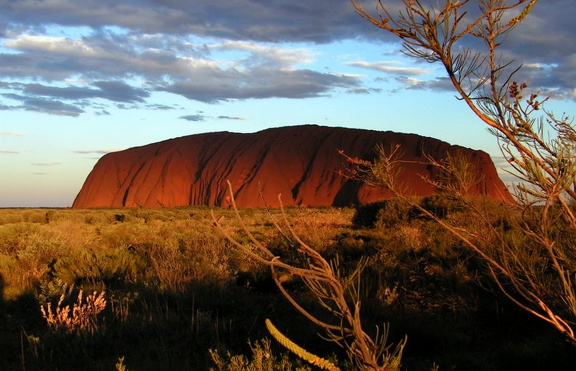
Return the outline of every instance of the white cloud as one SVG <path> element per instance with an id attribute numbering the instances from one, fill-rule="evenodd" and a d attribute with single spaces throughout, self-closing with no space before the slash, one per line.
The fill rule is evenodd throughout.
<path id="1" fill-rule="evenodd" d="M 422 90 L 447 91 L 453 91 L 453 86 L 450 81 L 447 77 L 438 77 L 434 79 L 430 80 L 423 80 L 411 77 L 398 76 L 395 80 L 403 85 L 405 89 Z"/>
<path id="2" fill-rule="evenodd" d="M 210 46 L 210 49 L 228 51 L 243 51 L 251 53 L 249 59 L 244 61 L 248 64 L 259 64 L 271 67 L 274 66 L 280 68 L 291 68 L 296 65 L 310 63 L 314 61 L 315 54 L 311 49 L 301 48 L 282 47 L 273 45 L 266 45 L 240 41 L 227 41 Z"/>
<path id="3" fill-rule="evenodd" d="M 97 54 L 97 52 L 92 48 L 86 45 L 84 42 L 67 38 L 59 37 L 24 35 L 20 35 L 19 37 L 5 42 L 3 46 L 20 51 L 37 51 L 68 55 L 73 56 L 84 56 L 89 57 Z"/>
<path id="4" fill-rule="evenodd" d="M 84 150 L 77 150 L 73 151 L 73 153 L 78 154 L 106 154 L 123 150 L 124 148 L 120 149 L 104 149 Z"/>
<path id="5" fill-rule="evenodd" d="M 7 41 L 4 46 L 20 52 L 17 58 L 0 54 L 0 75 L 13 80 L 18 76 L 22 79 L 30 78 L 44 83 L 10 82 L 0 83 L 0 89 L 16 91 L 3 96 L 25 102 L 22 106 L 4 106 L 4 109 L 24 109 L 58 115 L 77 116 L 85 112 L 88 106 L 92 104 L 97 112 L 105 112 L 106 107 L 98 106 L 92 101 L 97 98 L 124 103 L 143 103 L 156 91 L 170 92 L 194 100 L 211 103 L 222 101 L 242 99 L 259 99 L 276 97 L 295 98 L 306 98 L 327 94 L 334 89 L 356 87 L 359 83 L 356 77 L 339 74 L 318 72 L 296 67 L 314 61 L 315 53 L 309 48 L 231 40 L 201 43 L 186 37 L 179 38 L 168 36 L 163 40 L 158 34 L 138 35 L 122 32 L 116 34 L 105 30 L 85 36 L 80 40 L 60 37 L 21 35 Z M 73 109 L 74 99 L 78 106 Z M 62 98 L 70 103 L 61 103 Z"/>
<path id="6" fill-rule="evenodd" d="M 35 166 L 48 167 L 52 167 L 61 165 L 61 163 L 57 162 L 49 162 L 47 163 L 32 163 L 31 165 Z"/>
<path id="7" fill-rule="evenodd" d="M 424 75 L 431 72 L 428 68 L 398 66 L 399 62 L 374 62 L 354 61 L 346 63 L 348 65 L 363 68 L 374 70 L 382 72 L 395 74 L 402 75 Z"/>

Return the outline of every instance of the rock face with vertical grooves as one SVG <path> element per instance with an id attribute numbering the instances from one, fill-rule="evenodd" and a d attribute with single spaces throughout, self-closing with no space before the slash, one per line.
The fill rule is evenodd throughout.
<path id="1" fill-rule="evenodd" d="M 350 156 L 373 159 L 375 146 L 380 143 L 386 147 L 399 144 L 406 163 L 401 173 L 401 179 L 409 193 L 420 196 L 435 194 L 434 189 L 423 180 L 422 176 L 434 177 L 434 170 L 425 163 L 425 154 L 441 160 L 448 154 L 462 153 L 474 164 L 480 180 L 469 192 L 474 195 L 483 195 L 502 200 L 511 200 L 511 196 L 498 176 L 493 162 L 486 153 L 453 145 L 431 138 L 410 134 L 306 125 L 271 129 L 249 134 L 223 132 L 194 135 L 172 139 L 105 155 L 97 162 L 72 205 L 76 208 L 105 207 L 171 207 L 193 205 L 229 206 L 226 180 L 232 183 L 238 205 L 242 207 L 264 207 L 260 193 L 270 206 L 278 206 L 278 194 L 282 194 L 284 205 L 330 206 L 348 206 L 389 198 L 390 194 L 383 189 L 354 182 L 339 175 L 338 171 L 343 169 L 345 160 L 339 153 L 340 149 Z"/>

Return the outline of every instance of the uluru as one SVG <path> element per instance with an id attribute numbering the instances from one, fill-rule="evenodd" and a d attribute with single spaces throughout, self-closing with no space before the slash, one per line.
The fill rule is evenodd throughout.
<path id="1" fill-rule="evenodd" d="M 400 145 L 405 163 L 401 176 L 409 194 L 426 197 L 436 192 L 422 177 L 434 177 L 433 168 L 426 163 L 425 155 L 441 161 L 448 155 L 464 154 L 478 172 L 478 181 L 469 192 L 474 195 L 483 195 L 502 200 L 510 200 L 511 196 L 497 174 L 495 166 L 487 153 L 454 145 L 432 138 L 411 134 L 309 125 L 303 125 L 268 129 L 254 133 L 218 132 L 185 136 L 104 155 L 97 163 L 85 181 L 73 204 L 73 208 L 110 207 L 173 207 L 193 205 L 229 206 L 226 180 L 231 181 L 239 207 L 264 207 L 263 198 L 269 206 L 278 206 L 278 194 L 282 194 L 282 200 L 285 205 L 328 206 L 352 206 L 389 198 L 391 194 L 381 188 L 353 181 L 341 175 L 345 161 L 339 150 L 350 156 L 371 160 L 375 155 L 375 148 L 379 143 L 385 146 Z"/>

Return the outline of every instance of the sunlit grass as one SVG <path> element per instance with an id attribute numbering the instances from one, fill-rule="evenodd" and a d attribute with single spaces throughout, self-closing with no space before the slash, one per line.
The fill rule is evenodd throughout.
<path id="1" fill-rule="evenodd" d="M 219 368 L 235 360 L 250 364 L 259 360 L 269 349 L 286 366 L 300 364 L 273 344 L 255 342 L 268 337 L 263 320 L 269 318 L 307 349 L 316 354 L 330 355 L 346 368 L 346 357 L 337 349 L 329 348 L 316 335 L 317 330 L 296 313 L 277 291 L 268 271 L 238 252 L 215 228 L 208 207 L 169 209 L 0 209 L 0 329 L 1 369 L 63 369 L 111 370 L 123 359 L 122 365 L 131 370 Z M 287 208 L 287 219 L 294 231 L 307 243 L 330 259 L 338 258 L 344 270 L 355 266 L 360 257 L 371 258 L 362 280 L 362 314 L 367 328 L 387 321 L 391 325 L 391 341 L 409 335 L 403 363 L 411 370 L 429 370 L 434 362 L 444 368 L 483 369 L 487 367 L 506 368 L 496 344 L 504 344 L 517 363 L 556 365 L 576 360 L 573 350 L 563 347 L 562 341 L 520 314 L 502 298 L 489 291 L 482 265 L 447 233 L 430 221 L 419 217 L 400 205 L 389 204 L 387 208 L 377 208 L 367 213 L 363 210 L 327 208 Z M 59 308 L 76 303 L 80 289 L 86 293 L 105 292 L 106 306 L 98 316 L 98 331 L 91 333 L 56 332 L 42 316 L 40 307 L 50 305 L 54 314 L 62 294 L 66 296 Z M 274 222 L 285 223 L 278 210 L 246 209 L 240 211 L 250 231 L 276 253 L 287 255 L 291 246 L 275 231 Z M 230 209 L 215 209 L 225 228 L 242 242 L 247 243 Z M 301 282 L 294 280 L 287 287 L 313 307 L 315 301 L 307 298 Z M 470 223 L 464 211 L 449 211 L 449 216 Z M 210 355 L 209 348 L 221 355 L 216 366 Z M 536 356 L 527 355 L 526 344 Z"/>

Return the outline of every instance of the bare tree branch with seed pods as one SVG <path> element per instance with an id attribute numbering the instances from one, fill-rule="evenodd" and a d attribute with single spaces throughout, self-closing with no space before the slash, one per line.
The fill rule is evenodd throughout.
<path id="1" fill-rule="evenodd" d="M 459 192 L 452 192 L 452 196 L 463 200 L 483 224 L 482 231 L 452 224 L 447 220 L 428 214 L 484 259 L 497 287 L 516 305 L 551 325 L 576 346 L 576 213 L 576 131 L 571 118 L 565 115 L 559 117 L 546 109 L 547 98 L 530 89 L 527 82 L 516 82 L 516 76 L 521 67 L 511 60 L 505 60 L 500 50 L 508 35 L 521 22 L 526 20 L 538 0 L 445 0 L 438 2 L 427 2 L 419 0 L 369 1 L 376 6 L 371 10 L 360 0 L 350 0 L 359 15 L 374 25 L 397 36 L 403 43 L 405 54 L 432 63 L 441 63 L 457 94 L 497 139 L 501 150 L 518 181 L 514 189 L 516 205 L 502 205 L 502 210 L 510 216 L 510 231 L 492 224 L 484 210 L 468 200 Z M 399 165 L 394 151 L 380 151 L 374 163 L 348 158 L 358 178 L 382 185 L 409 202 L 413 202 L 404 196 L 391 175 Z M 446 162 L 431 164 L 457 177 L 470 180 L 461 164 Z M 464 40 L 474 40 L 481 46 L 473 51 Z M 392 13 L 392 3 L 401 4 L 401 12 Z M 434 184 L 440 188 L 447 190 L 442 184 Z"/>

